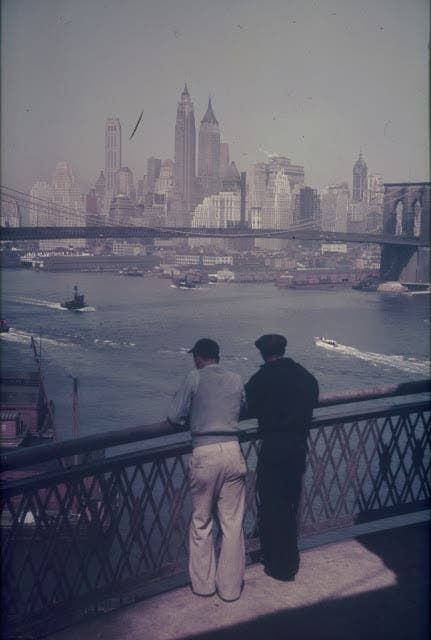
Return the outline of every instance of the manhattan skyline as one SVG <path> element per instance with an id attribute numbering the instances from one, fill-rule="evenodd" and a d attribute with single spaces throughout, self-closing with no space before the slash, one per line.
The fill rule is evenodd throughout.
<path id="1" fill-rule="evenodd" d="M 104 129 L 106 118 L 119 118 L 123 131 L 122 165 L 130 167 L 138 180 L 146 173 L 147 157 L 173 158 L 175 117 L 178 98 L 186 82 L 193 100 L 196 123 L 201 123 L 211 96 L 231 158 L 241 171 L 267 159 L 268 153 L 286 156 L 305 167 L 306 183 L 318 188 L 334 182 L 351 181 L 351 166 L 361 150 L 372 173 L 380 173 L 384 181 L 428 180 L 428 6 L 426 2 L 367 1 L 359 6 L 352 1 L 297 2 L 238 0 L 216 2 L 189 0 L 152 2 L 97 0 L 91 2 L 58 0 L 2 0 L 2 184 L 27 190 L 33 182 L 51 177 L 55 163 L 66 160 L 77 168 L 83 192 L 93 185 L 104 166 Z M 127 139 L 142 109 L 143 119 L 132 141 Z"/>

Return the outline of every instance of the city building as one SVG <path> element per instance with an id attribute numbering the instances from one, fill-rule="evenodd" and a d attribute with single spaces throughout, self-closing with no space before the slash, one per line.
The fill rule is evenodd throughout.
<path id="1" fill-rule="evenodd" d="M 363 159 L 362 152 L 360 152 L 358 159 L 354 165 L 353 170 L 353 179 L 352 202 L 361 202 L 366 201 L 367 197 L 368 183 L 367 177 L 368 171 L 367 166 Z"/>
<path id="2" fill-rule="evenodd" d="M 95 190 L 97 202 L 97 214 L 101 214 L 103 211 L 104 204 L 105 202 L 106 179 L 102 170 L 95 184 L 94 190 Z"/>
<path id="3" fill-rule="evenodd" d="M 321 219 L 321 229 L 325 231 L 342 232 L 346 232 L 348 219 L 349 205 L 349 188 L 347 182 L 335 185 L 328 185 L 321 190 L 320 197 Z"/>
<path id="4" fill-rule="evenodd" d="M 52 187 L 47 181 L 38 181 L 33 184 L 30 190 L 29 222 L 30 226 L 54 226 L 55 224 L 53 206 L 53 192 Z"/>
<path id="5" fill-rule="evenodd" d="M 241 177 L 239 172 L 236 166 L 235 162 L 232 161 L 225 172 L 223 176 L 222 183 L 222 190 L 224 191 L 239 192 L 241 189 Z"/>
<path id="6" fill-rule="evenodd" d="M 112 198 L 109 211 L 109 221 L 114 224 L 127 226 L 137 215 L 137 211 L 135 206 L 129 197 L 124 194 L 118 194 Z"/>
<path id="7" fill-rule="evenodd" d="M 301 187 L 298 194 L 295 195 L 295 199 L 294 222 L 295 226 L 310 228 L 320 228 L 320 198 L 317 190 L 310 187 Z"/>
<path id="8" fill-rule="evenodd" d="M 230 192 L 222 192 L 205 198 L 201 204 L 197 205 L 192 218 L 192 222 L 191 226 L 195 228 L 230 228 L 238 226 L 241 220 L 241 196 L 240 192 L 228 191 Z"/>
<path id="9" fill-rule="evenodd" d="M 289 158 L 282 156 L 270 156 L 269 163 L 257 163 L 252 165 L 249 175 L 249 219 L 253 227 L 281 229 L 290 227 L 293 223 L 294 215 L 295 195 L 304 182 L 304 166 L 292 164 Z"/>
<path id="10" fill-rule="evenodd" d="M 160 175 L 162 161 L 158 158 L 152 157 L 147 158 L 147 170 L 145 178 L 145 193 L 156 193 L 156 182 Z"/>
<path id="11" fill-rule="evenodd" d="M 74 170 L 68 162 L 63 161 L 56 164 L 53 176 L 52 185 L 55 219 L 54 225 L 59 226 L 84 226 L 86 223 L 83 200 L 80 190 L 77 176 Z M 54 240 L 57 247 L 80 247 L 85 246 L 85 239 Z"/>
<path id="12" fill-rule="evenodd" d="M 229 147 L 228 143 L 222 142 L 220 144 L 220 165 L 219 174 L 222 179 L 228 169 L 230 163 L 229 152 Z"/>
<path id="13" fill-rule="evenodd" d="M 105 208 L 108 212 L 111 198 L 116 194 L 116 175 L 121 166 L 121 126 L 119 118 L 107 118 L 105 128 L 105 178 L 106 182 L 105 191 Z"/>
<path id="14" fill-rule="evenodd" d="M 198 174 L 199 194 L 202 199 L 208 196 L 219 193 L 221 189 L 220 170 L 220 133 L 219 124 L 214 114 L 210 97 L 207 110 L 201 122 L 199 130 L 198 147 Z"/>
<path id="15" fill-rule="evenodd" d="M 0 218 L 2 227 L 17 227 L 21 226 L 21 216 L 18 201 L 8 196 L 2 195 L 1 206 L 1 214 Z"/>
<path id="16" fill-rule="evenodd" d="M 127 196 L 132 202 L 136 202 L 136 192 L 134 186 L 134 177 L 132 172 L 129 167 L 121 167 L 118 171 L 116 175 L 116 188 L 115 190 L 116 194 L 122 194 Z"/>
<path id="17" fill-rule="evenodd" d="M 175 164 L 176 182 L 185 206 L 185 213 L 188 214 L 193 210 L 196 203 L 196 133 L 193 104 L 190 97 L 186 84 L 178 104 L 175 129 Z"/>

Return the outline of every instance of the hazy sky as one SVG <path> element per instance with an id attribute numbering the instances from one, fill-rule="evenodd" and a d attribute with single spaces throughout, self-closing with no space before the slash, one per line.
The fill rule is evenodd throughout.
<path id="1" fill-rule="evenodd" d="M 232 158 L 243 171 L 252 163 L 266 160 L 262 149 L 285 156 L 305 166 L 306 182 L 315 188 L 337 181 L 351 181 L 352 166 L 361 148 L 371 173 L 380 173 L 385 181 L 429 180 L 428 93 L 429 1 L 423 0 L 2 0 L 1 50 L 2 54 L 2 184 L 27 190 L 36 179 L 50 179 L 56 162 L 66 159 L 77 168 L 84 190 L 93 185 L 104 165 L 104 125 L 107 117 L 118 116 L 123 126 L 123 165 L 131 167 L 137 180 L 145 173 L 147 157 L 173 158 L 176 105 L 186 81 L 193 101 L 197 128 L 205 112 L 209 94 L 221 128 L 222 140 L 229 143 Z M 127 140 L 142 109 L 145 115 L 132 141 Z"/>

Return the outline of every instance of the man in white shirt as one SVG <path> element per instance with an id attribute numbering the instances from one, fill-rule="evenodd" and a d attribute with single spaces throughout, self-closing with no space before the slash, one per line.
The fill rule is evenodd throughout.
<path id="1" fill-rule="evenodd" d="M 190 428 L 193 448 L 189 468 L 189 480 L 193 509 L 189 537 L 189 570 L 193 593 L 202 596 L 210 596 L 217 592 L 220 598 L 229 602 L 239 599 L 242 590 L 245 566 L 244 536 L 242 528 L 245 504 L 245 488 L 246 466 L 238 440 L 239 431 L 238 420 L 241 408 L 246 399 L 240 375 L 222 368 L 219 364 L 219 345 L 209 338 L 199 339 L 189 353 L 193 354 L 196 369 L 190 372 L 173 399 L 165 425 L 173 431 Z M 212 529 L 215 512 L 221 528 L 222 535 L 220 554 L 216 563 Z"/>

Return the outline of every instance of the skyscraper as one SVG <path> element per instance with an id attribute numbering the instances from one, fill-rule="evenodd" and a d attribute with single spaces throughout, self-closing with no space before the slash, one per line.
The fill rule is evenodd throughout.
<path id="1" fill-rule="evenodd" d="M 53 198 L 57 219 L 58 226 L 80 226 L 85 225 L 84 205 L 80 190 L 77 176 L 75 172 L 68 162 L 57 162 L 53 175 L 52 188 Z M 56 241 L 56 246 L 85 246 L 85 240 L 81 239 Z"/>
<path id="2" fill-rule="evenodd" d="M 175 169 L 177 185 L 184 201 L 187 215 L 191 212 L 195 205 L 196 199 L 196 133 L 193 104 L 188 91 L 187 84 L 185 86 L 178 104 L 175 129 Z"/>
<path id="3" fill-rule="evenodd" d="M 353 183 L 352 202 L 361 202 L 367 199 L 367 166 L 362 157 L 362 152 L 360 152 L 358 159 L 354 165 L 353 170 Z"/>
<path id="4" fill-rule="evenodd" d="M 109 118 L 106 120 L 105 131 L 105 169 L 106 191 L 106 206 L 109 210 L 109 202 L 116 193 L 116 175 L 121 166 L 121 126 L 119 118 Z"/>
<path id="5" fill-rule="evenodd" d="M 198 158 L 198 173 L 201 199 L 220 192 L 221 188 L 220 173 L 220 134 L 219 125 L 213 111 L 210 97 L 207 110 L 201 122 L 199 130 L 199 138 L 198 147 L 199 151 Z"/>

